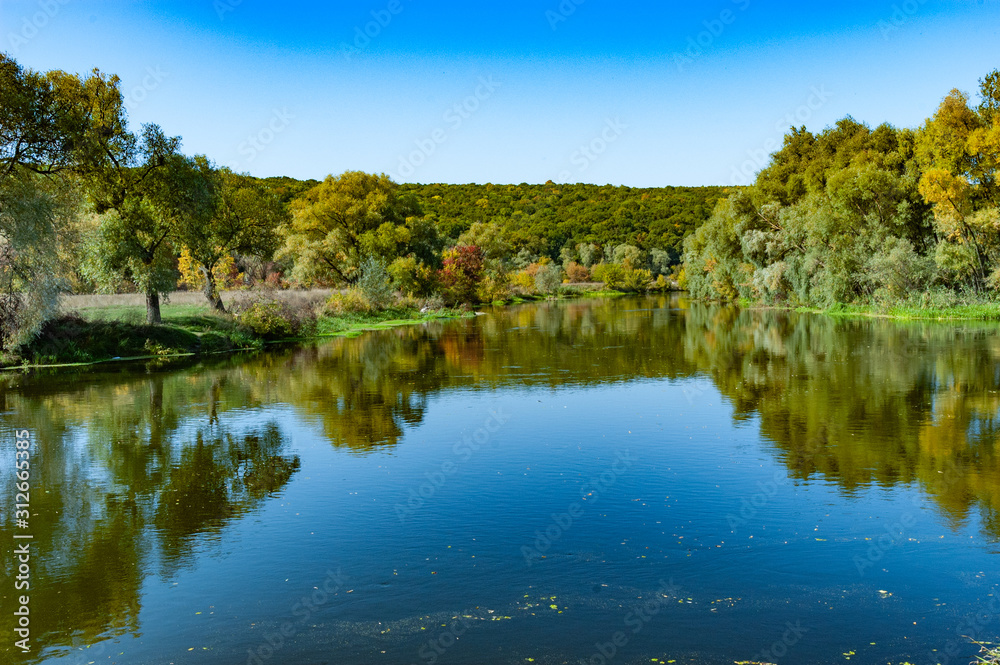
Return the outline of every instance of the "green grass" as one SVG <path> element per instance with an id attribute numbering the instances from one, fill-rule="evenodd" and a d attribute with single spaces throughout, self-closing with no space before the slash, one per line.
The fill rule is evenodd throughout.
<path id="1" fill-rule="evenodd" d="M 335 316 L 324 316 L 319 319 L 317 325 L 317 335 L 321 337 L 342 336 L 356 336 L 368 331 L 381 330 L 407 325 L 454 318 L 475 317 L 474 313 L 448 309 L 422 313 L 414 309 L 391 309 L 368 313 L 347 313 Z"/>
<path id="2" fill-rule="evenodd" d="M 946 321 L 969 320 L 985 321 L 1000 320 L 1000 304 L 981 304 L 959 305 L 948 307 L 925 307 L 905 305 L 881 307 L 838 304 L 828 309 L 806 308 L 799 308 L 795 311 L 814 313 L 819 313 L 835 316 L 854 317 L 858 316 L 888 318 L 911 320 L 939 320 Z"/>
<path id="3" fill-rule="evenodd" d="M 113 305 L 102 307 L 88 307 L 75 310 L 72 313 L 86 320 L 93 321 L 122 321 L 130 323 L 141 323 L 145 321 L 146 315 L 145 306 L 131 305 Z M 180 320 L 212 314 L 208 305 L 186 304 L 173 305 L 164 303 L 161 307 L 161 317 L 165 324 Z"/>
<path id="4" fill-rule="evenodd" d="M 150 358 L 162 359 L 261 348 L 262 342 L 241 329 L 229 318 L 211 314 L 207 309 L 189 316 L 176 312 L 161 325 L 150 325 L 121 318 L 90 317 L 67 315 L 50 321 L 32 343 L 19 351 L 17 356 L 3 359 L 3 366 L 35 367 L 61 365 L 79 365 L 115 360 Z"/>

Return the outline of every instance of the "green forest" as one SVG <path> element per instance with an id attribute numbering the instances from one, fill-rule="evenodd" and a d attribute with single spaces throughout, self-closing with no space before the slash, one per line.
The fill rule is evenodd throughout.
<path id="1" fill-rule="evenodd" d="M 804 127 L 793 129 L 752 186 L 734 193 L 719 203 L 710 220 L 684 242 L 684 280 L 694 297 L 822 308 L 850 306 L 885 308 L 900 306 L 936 309 L 994 303 L 1000 283 L 1000 182 L 1000 70 L 981 79 L 978 103 L 961 91 L 952 90 L 920 128 L 902 130 L 885 123 L 873 129 L 848 117 L 815 135 Z"/>

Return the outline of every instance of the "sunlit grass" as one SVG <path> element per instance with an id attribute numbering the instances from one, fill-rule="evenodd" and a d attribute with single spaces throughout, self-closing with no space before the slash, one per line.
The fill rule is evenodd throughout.
<path id="1" fill-rule="evenodd" d="M 1000 305 L 994 304 L 982 304 L 958 305 L 942 308 L 910 306 L 891 306 L 883 308 L 872 306 L 840 304 L 828 309 L 801 308 L 797 311 L 827 314 L 833 316 L 862 316 L 917 320 L 1000 320 Z"/>

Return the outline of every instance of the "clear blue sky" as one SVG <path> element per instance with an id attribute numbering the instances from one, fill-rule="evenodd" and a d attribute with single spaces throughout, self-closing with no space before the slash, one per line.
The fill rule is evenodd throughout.
<path id="1" fill-rule="evenodd" d="M 351 169 L 387 173 L 399 181 L 464 183 L 583 182 L 637 186 L 732 184 L 758 168 L 792 121 L 817 132 L 847 114 L 869 124 L 920 125 L 952 87 L 975 94 L 978 79 L 1000 66 L 1000 0 L 883 0 L 816 3 L 738 0 L 690 3 L 565 0 L 464 3 L 410 0 L 113 2 L 78 0 L 0 0 L 0 48 L 28 67 L 86 72 L 95 67 L 121 76 L 134 126 L 151 121 L 183 139 L 185 152 L 206 154 L 219 163 L 260 176 L 321 177 Z"/>

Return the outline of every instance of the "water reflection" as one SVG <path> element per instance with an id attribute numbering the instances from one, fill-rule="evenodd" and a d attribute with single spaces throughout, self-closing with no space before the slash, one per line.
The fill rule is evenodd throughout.
<path id="1" fill-rule="evenodd" d="M 76 387 L 28 385 L 23 390 L 9 385 L 3 396 L 6 405 L 5 426 L 30 429 L 36 445 L 31 461 L 31 586 L 30 590 L 32 640 L 50 649 L 97 642 L 107 637 L 138 632 L 144 578 L 156 571 L 166 579 L 192 560 L 192 548 L 209 534 L 218 533 L 231 521 L 253 510 L 284 487 L 299 467 L 299 458 L 286 452 L 288 442 L 277 424 L 267 423 L 238 431 L 217 419 L 219 402 L 238 403 L 245 395 L 241 387 L 227 391 L 219 377 L 159 374 L 146 377 L 82 380 Z M 3 607 L 12 603 L 15 570 L 12 558 L 3 558 Z M 13 505 L 13 470 L 4 464 L 0 496 L 4 508 Z M 0 525 L 0 541 L 13 542 L 13 524 L 5 518 Z M 3 626 L 13 635 L 9 612 Z M 199 394 L 206 397 L 204 404 L 192 403 Z M 5 459 L 14 459 L 11 451 L 4 450 Z M 5 440 L 14 439 L 7 430 Z"/>
<path id="2" fill-rule="evenodd" d="M 287 486 L 300 466 L 282 427 L 267 410 L 288 407 L 302 422 L 313 423 L 333 447 L 363 456 L 400 445 L 406 432 L 423 421 L 430 401 L 441 392 L 581 387 L 638 380 L 708 377 L 730 404 L 736 421 L 758 428 L 762 439 L 796 479 L 825 478 L 847 495 L 871 486 L 918 485 L 956 526 L 977 517 L 988 535 L 1000 536 L 1000 462 L 996 452 L 1000 407 L 1000 340 L 993 325 L 848 320 L 767 310 L 741 310 L 664 297 L 543 304 L 494 311 L 475 319 L 411 327 L 171 371 L 139 368 L 130 373 L 45 377 L 7 377 L 0 389 L 6 428 L 30 429 L 37 444 L 32 463 L 32 531 L 37 552 L 33 572 L 34 634 L 40 645 L 66 647 L 139 630 L 143 578 L 154 572 L 167 579 L 193 558 L 196 549 L 239 517 L 257 509 Z M 13 504 L 12 470 L 5 464 L 0 472 L 2 511 Z M 5 557 L 1 593 L 7 608 L 12 593 L 13 561 Z M 1 520 L 0 539 L 11 543 L 11 520 Z M 11 460 L 12 435 L 3 434 L 3 455 Z M 683 412 L 685 404 L 665 406 Z"/>

